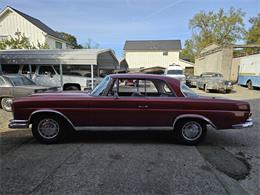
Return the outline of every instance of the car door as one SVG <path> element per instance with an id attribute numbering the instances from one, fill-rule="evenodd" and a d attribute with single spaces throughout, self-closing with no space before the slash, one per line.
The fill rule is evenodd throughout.
<path id="1" fill-rule="evenodd" d="M 5 78 L 1 76 L 0 77 L 0 97 L 13 97 L 13 87 L 10 81 Z"/>
<path id="2" fill-rule="evenodd" d="M 155 80 L 157 81 L 150 82 L 150 87 L 146 87 L 146 95 L 148 99 L 147 108 L 148 115 L 149 119 L 149 124 L 150 126 L 159 127 L 172 127 L 174 119 L 177 117 L 180 111 L 181 104 L 180 97 L 177 97 L 175 93 L 164 81 L 160 80 Z"/>
<path id="3" fill-rule="evenodd" d="M 37 85 L 46 86 L 52 87 L 56 87 L 60 86 L 60 82 L 59 77 L 58 77 L 56 72 L 52 66 L 42 65 L 38 65 L 40 66 L 37 66 L 36 70 L 35 74 L 36 73 L 33 77 L 33 80 Z"/>
<path id="4" fill-rule="evenodd" d="M 128 87 L 124 82 L 119 83 L 122 84 L 118 87 L 116 86 L 111 88 L 111 90 L 108 94 L 104 96 L 100 96 L 93 98 L 87 100 L 88 104 L 85 112 L 83 113 L 87 121 L 83 122 L 85 126 L 114 126 L 118 127 L 141 126 L 145 126 L 149 125 L 149 122 L 147 114 L 149 114 L 147 109 L 148 99 L 147 97 L 140 95 L 140 96 L 133 94 L 138 91 L 136 86 Z M 120 91 L 112 92 L 113 88 L 116 89 L 116 88 Z M 113 84 L 117 85 L 116 82 Z"/>

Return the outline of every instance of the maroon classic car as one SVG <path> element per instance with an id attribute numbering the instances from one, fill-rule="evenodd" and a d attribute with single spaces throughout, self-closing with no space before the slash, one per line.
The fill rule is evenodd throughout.
<path id="1" fill-rule="evenodd" d="M 184 84 L 173 78 L 165 76 L 144 74 L 113 74 L 105 77 L 101 83 L 90 93 L 84 92 L 62 92 L 35 94 L 30 96 L 15 100 L 12 105 L 14 120 L 10 120 L 9 128 L 28 128 L 32 123 L 32 132 L 34 137 L 42 143 L 54 143 L 64 138 L 70 129 L 77 131 L 88 130 L 171 130 L 174 136 L 183 143 L 192 145 L 197 144 L 205 138 L 207 131 L 207 125 L 211 125 L 216 129 L 225 129 L 251 127 L 253 123 L 251 119 L 250 106 L 247 102 L 223 99 L 219 99 L 212 97 L 201 97 L 197 95 Z M 125 83 L 132 79 L 135 84 L 130 86 Z"/>

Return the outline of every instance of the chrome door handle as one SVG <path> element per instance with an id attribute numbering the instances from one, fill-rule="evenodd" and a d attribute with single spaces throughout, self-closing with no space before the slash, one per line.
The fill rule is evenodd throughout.
<path id="1" fill-rule="evenodd" d="M 138 108 L 148 108 L 148 105 L 144 105 L 144 106 L 139 105 Z"/>

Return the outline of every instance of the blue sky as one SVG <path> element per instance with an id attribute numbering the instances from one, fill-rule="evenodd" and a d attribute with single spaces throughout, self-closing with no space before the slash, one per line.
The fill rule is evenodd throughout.
<path id="1" fill-rule="evenodd" d="M 114 49 L 119 57 L 121 57 L 125 40 L 139 40 L 162 39 L 180 39 L 183 45 L 185 40 L 191 37 L 191 31 L 188 27 L 188 22 L 194 15 L 200 11 L 216 11 L 220 8 L 227 10 L 231 7 L 240 8 L 246 13 L 245 20 L 246 27 L 249 28 L 248 19 L 260 12 L 260 0 L 0 0 L 0 9 L 8 5 L 28 14 L 40 20 L 55 30 L 67 32 L 76 36 L 79 43 L 84 44 L 90 38 L 99 44 L 101 48 L 110 48 Z"/>

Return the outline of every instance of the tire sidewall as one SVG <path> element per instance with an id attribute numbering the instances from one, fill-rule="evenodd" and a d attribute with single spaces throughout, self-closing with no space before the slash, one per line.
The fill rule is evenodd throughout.
<path id="1" fill-rule="evenodd" d="M 184 144 L 187 145 L 196 145 L 202 142 L 205 138 L 207 134 L 207 128 L 205 122 L 201 121 L 202 120 L 192 119 L 184 119 L 179 121 L 178 121 L 175 126 L 174 131 L 174 136 L 179 142 Z M 192 141 L 185 138 L 182 133 L 182 129 L 186 123 L 191 122 L 193 122 L 192 121 L 197 123 L 200 124 L 201 128 L 202 128 L 202 132 L 201 134 L 197 139 L 193 140 Z"/>
<path id="2" fill-rule="evenodd" d="M 42 115 L 38 117 L 32 122 L 32 133 L 35 138 L 41 143 L 48 144 L 53 144 L 58 142 L 64 138 L 65 138 L 66 132 L 65 130 L 66 126 L 64 122 L 61 118 L 62 117 L 46 115 Z M 47 139 L 41 136 L 38 130 L 38 125 L 40 122 L 41 121 L 45 119 L 51 119 L 56 121 L 59 126 L 59 131 L 57 135 L 53 138 L 49 139 Z"/>

